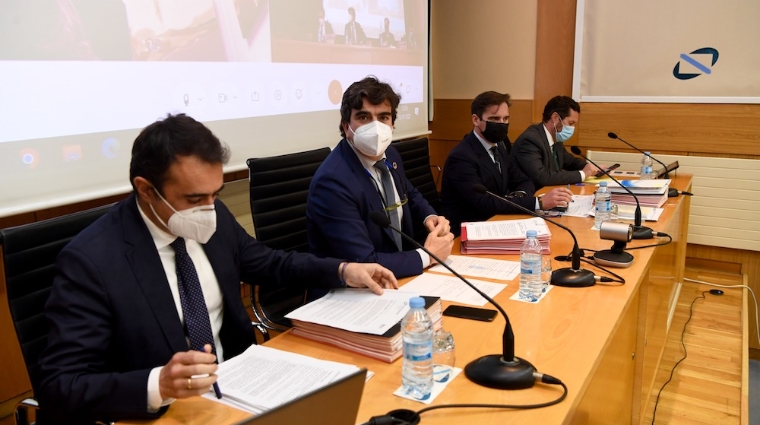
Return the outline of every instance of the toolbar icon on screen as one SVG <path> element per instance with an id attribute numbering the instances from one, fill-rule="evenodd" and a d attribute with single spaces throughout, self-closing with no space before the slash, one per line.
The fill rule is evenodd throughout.
<path id="1" fill-rule="evenodd" d="M 63 156 L 64 162 L 74 162 L 78 161 L 82 159 L 82 149 L 81 145 L 64 145 L 62 149 Z"/>
<path id="2" fill-rule="evenodd" d="M 30 148 L 24 148 L 19 151 L 19 155 L 22 163 L 30 170 L 36 168 L 39 163 L 39 156 L 38 152 L 34 149 Z"/>

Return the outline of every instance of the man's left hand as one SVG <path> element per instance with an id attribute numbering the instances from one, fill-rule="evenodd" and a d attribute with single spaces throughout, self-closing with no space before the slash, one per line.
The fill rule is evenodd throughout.
<path id="1" fill-rule="evenodd" d="M 394 289 L 398 289 L 398 283 L 392 272 L 386 268 L 374 263 L 348 263 L 343 272 L 343 277 L 347 286 L 359 288 L 368 288 L 378 295 L 383 294 L 383 288 Z"/>
<path id="2" fill-rule="evenodd" d="M 425 225 L 428 231 L 428 232 L 432 232 L 438 228 L 438 235 L 436 236 L 442 237 L 450 233 L 450 222 L 445 217 L 441 216 L 433 215 L 428 218 L 425 222 Z"/>

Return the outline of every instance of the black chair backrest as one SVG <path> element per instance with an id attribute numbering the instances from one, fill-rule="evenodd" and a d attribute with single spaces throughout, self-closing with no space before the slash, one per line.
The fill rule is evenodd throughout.
<path id="1" fill-rule="evenodd" d="M 433 176 L 431 167 L 428 140 L 426 136 L 421 138 L 394 142 L 393 145 L 399 153 L 402 159 L 406 177 L 410 182 L 422 195 L 437 212 L 439 211 L 439 194 L 437 190 L 436 182 Z M 423 241 L 428 231 L 422 226 L 415 226 L 415 237 L 419 242 L 421 237 Z"/>
<path id="2" fill-rule="evenodd" d="M 251 210 L 257 239 L 272 248 L 308 252 L 308 241 L 306 231 L 306 202 L 311 179 L 322 162 L 330 153 L 330 149 L 326 148 L 272 157 L 248 159 Z"/>
<path id="3" fill-rule="evenodd" d="M 9 308 L 33 389 L 36 393 L 38 386 L 37 376 L 39 355 L 46 345 L 49 326 L 44 316 L 44 307 L 50 292 L 55 274 L 55 261 L 62 248 L 81 231 L 107 212 L 111 205 L 104 206 L 55 218 L 0 230 L 0 243 L 4 268 L 4 275 L 8 296 Z"/>

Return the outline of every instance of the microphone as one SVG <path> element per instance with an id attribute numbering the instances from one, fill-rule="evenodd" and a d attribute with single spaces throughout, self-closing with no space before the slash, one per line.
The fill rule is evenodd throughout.
<path id="1" fill-rule="evenodd" d="M 382 228 L 389 228 L 425 252 L 483 297 L 499 311 L 506 321 L 502 339 L 502 354 L 487 355 L 470 362 L 465 368 L 465 375 L 474 383 L 491 388 L 502 389 L 523 389 L 532 387 L 535 381 L 534 376 L 536 369 L 531 363 L 514 355 L 514 336 L 510 321 L 506 313 L 498 303 L 467 280 L 418 242 L 400 230 L 392 226 L 389 218 L 384 211 L 371 211 L 370 216 L 371 221 Z"/>
<path id="2" fill-rule="evenodd" d="M 507 198 L 500 196 L 489 191 L 484 185 L 477 183 L 473 185 L 473 190 L 478 193 L 487 194 L 508 203 L 530 215 L 541 218 L 569 232 L 574 241 L 571 257 L 571 267 L 558 269 L 552 272 L 551 283 L 556 286 L 573 287 L 586 287 L 593 286 L 597 279 L 591 271 L 581 269 L 580 264 L 582 255 L 575 235 L 569 228 L 553 220 L 541 216 L 533 211 L 523 207 Z"/>
<path id="3" fill-rule="evenodd" d="M 608 135 L 609 138 L 619 140 L 635 150 L 650 157 L 652 159 L 658 163 L 663 166 L 664 174 L 664 178 L 669 178 L 669 170 L 667 166 L 662 162 L 654 157 L 650 154 L 648 154 L 640 149 L 621 138 L 619 138 L 615 132 L 609 132 Z M 668 191 L 668 197 L 676 197 L 679 195 L 679 191 L 673 188 Z"/>
<path id="4" fill-rule="evenodd" d="M 632 196 L 636 202 L 635 216 L 632 239 L 649 239 L 654 237 L 654 232 L 649 228 L 641 225 L 642 221 L 641 216 L 641 209 L 639 201 L 637 197 L 630 189 L 623 185 L 606 171 L 604 173 Z M 580 156 L 587 161 L 601 169 L 598 165 L 582 154 L 580 148 L 577 146 L 572 146 L 571 149 L 572 153 Z"/>

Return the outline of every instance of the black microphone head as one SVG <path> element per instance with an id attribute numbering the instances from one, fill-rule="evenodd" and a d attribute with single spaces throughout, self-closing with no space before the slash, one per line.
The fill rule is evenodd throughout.
<path id="1" fill-rule="evenodd" d="M 389 227 L 391 223 L 389 217 L 382 211 L 371 211 L 370 214 L 370 218 L 373 223 L 383 228 Z"/>
<path id="2" fill-rule="evenodd" d="M 612 132 L 608 132 L 608 137 L 612 139 L 616 139 L 619 137 L 615 134 L 617 133 Z"/>
<path id="3" fill-rule="evenodd" d="M 475 183 L 477 184 L 473 184 L 472 189 L 476 192 L 480 194 L 484 194 L 487 193 L 487 188 L 483 185 L 479 183 Z"/>
<path id="4" fill-rule="evenodd" d="M 581 155 L 582 154 L 580 148 L 577 146 L 572 146 L 571 149 L 572 153 L 577 155 Z"/>

